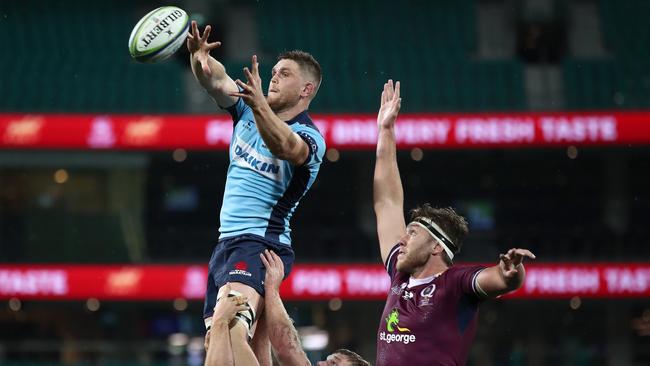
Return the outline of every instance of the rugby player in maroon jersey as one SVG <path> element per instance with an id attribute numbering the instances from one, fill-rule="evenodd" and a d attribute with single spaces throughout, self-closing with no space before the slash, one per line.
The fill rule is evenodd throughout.
<path id="1" fill-rule="evenodd" d="M 465 365 L 476 330 L 479 305 L 483 300 L 496 297 L 520 288 L 524 282 L 525 274 L 523 258 L 536 258 L 529 250 L 513 248 L 500 255 L 499 263 L 491 267 L 454 265 L 454 257 L 459 251 L 468 232 L 467 221 L 451 208 L 435 208 L 426 204 L 412 210 L 409 225 L 405 222 L 403 202 L 404 196 L 396 158 L 395 122 L 401 106 L 400 83 L 389 80 L 384 86 L 378 118 L 378 137 L 374 178 L 374 205 L 381 256 L 391 280 L 391 285 L 377 335 L 377 366 L 400 365 L 418 366 L 447 365 Z M 439 177 L 444 180 L 444 171 Z"/>

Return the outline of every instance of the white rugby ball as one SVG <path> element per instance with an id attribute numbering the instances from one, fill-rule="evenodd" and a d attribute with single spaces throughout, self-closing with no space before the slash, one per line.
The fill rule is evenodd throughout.
<path id="1" fill-rule="evenodd" d="M 131 56 L 136 60 L 140 62 L 155 62 L 163 60 L 169 57 L 179 49 L 184 42 L 189 29 L 189 17 L 185 11 L 175 6 L 162 6 L 150 12 L 146 15 L 136 24 L 131 33 L 129 40 L 129 51 Z"/>

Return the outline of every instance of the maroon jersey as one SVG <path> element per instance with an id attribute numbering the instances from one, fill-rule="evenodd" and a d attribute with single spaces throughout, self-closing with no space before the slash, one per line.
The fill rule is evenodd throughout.
<path id="1" fill-rule="evenodd" d="M 475 288 L 476 275 L 485 267 L 477 266 L 452 266 L 439 276 L 422 279 L 411 279 L 410 275 L 396 270 L 397 254 L 400 245 L 396 245 L 391 251 L 386 262 L 386 268 L 391 279 L 391 286 L 377 335 L 377 366 L 394 366 L 401 365 L 416 366 L 449 365 L 464 365 L 476 331 L 479 304 L 482 299 Z"/>

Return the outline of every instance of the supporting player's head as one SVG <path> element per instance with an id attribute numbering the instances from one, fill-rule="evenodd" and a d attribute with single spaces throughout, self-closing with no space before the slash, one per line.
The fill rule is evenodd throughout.
<path id="1" fill-rule="evenodd" d="M 411 210 L 411 221 L 408 225 L 406 234 L 400 241 L 401 247 L 397 259 L 396 267 L 400 271 L 410 273 L 414 272 L 426 265 L 431 261 L 439 261 L 447 266 L 451 266 L 455 255 L 461 250 L 462 242 L 468 233 L 468 225 L 465 218 L 456 213 L 453 208 L 434 208 L 428 203 Z"/>
<path id="2" fill-rule="evenodd" d="M 272 77 L 269 86 L 267 100 L 272 110 L 277 113 L 290 109 L 300 104 L 303 108 L 301 109 L 307 109 L 311 101 L 315 96 L 320 86 L 322 79 L 321 69 L 320 65 L 311 54 L 303 51 L 295 50 L 282 53 L 278 56 L 278 60 L 272 71 Z"/>
<path id="3" fill-rule="evenodd" d="M 347 349 L 338 349 L 327 357 L 326 361 L 319 361 L 316 366 L 371 366 L 369 362 L 364 359 L 356 353 Z"/>

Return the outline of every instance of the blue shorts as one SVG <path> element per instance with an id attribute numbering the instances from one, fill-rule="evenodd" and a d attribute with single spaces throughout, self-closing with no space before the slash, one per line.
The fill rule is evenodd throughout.
<path id="1" fill-rule="evenodd" d="M 238 282 L 249 286 L 257 291 L 260 295 L 264 297 L 264 287 L 263 283 L 266 272 L 264 265 L 260 258 L 260 254 L 266 249 L 274 251 L 281 259 L 284 265 L 285 278 L 289 275 L 295 256 L 290 246 L 267 240 L 263 237 L 252 234 L 244 234 L 219 240 L 213 251 L 209 264 L 207 287 L 204 308 L 204 319 L 212 316 L 219 288 L 228 282 Z"/>

